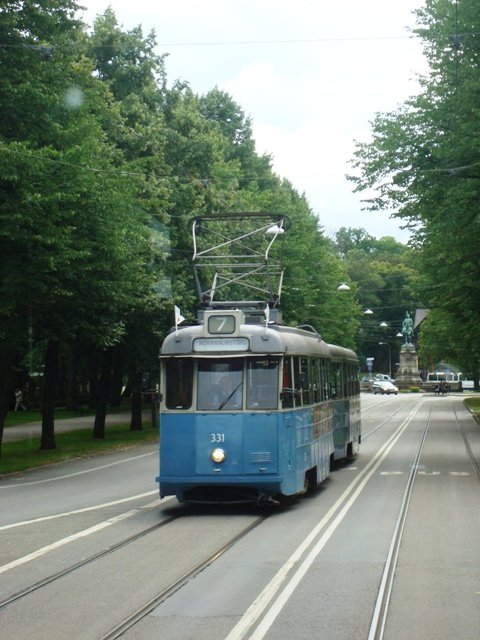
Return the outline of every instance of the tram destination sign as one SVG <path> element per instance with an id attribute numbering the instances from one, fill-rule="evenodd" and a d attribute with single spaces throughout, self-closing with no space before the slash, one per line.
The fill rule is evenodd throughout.
<path id="1" fill-rule="evenodd" d="M 240 337 L 232 337 L 228 338 L 196 338 L 193 343 L 193 352 L 212 352 L 221 351 L 225 352 L 238 351 L 245 351 L 249 349 L 249 342 L 248 338 Z"/>

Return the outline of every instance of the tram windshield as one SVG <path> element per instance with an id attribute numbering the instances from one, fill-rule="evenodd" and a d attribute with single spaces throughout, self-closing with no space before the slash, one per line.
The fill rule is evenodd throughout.
<path id="1" fill-rule="evenodd" d="M 240 410 L 244 408 L 248 410 L 273 410 L 278 408 L 279 394 L 278 389 L 279 357 L 259 356 L 244 358 L 208 358 L 195 360 L 190 358 L 176 358 L 167 361 L 165 366 L 166 382 L 166 396 L 165 403 L 167 409 L 187 410 L 192 408 L 193 382 L 196 376 L 196 410 L 204 411 Z"/>
<path id="2" fill-rule="evenodd" d="M 250 410 L 259 410 L 276 409 L 278 404 L 278 358 L 264 357 L 255 357 L 244 359 L 222 359 L 198 360 L 197 395 L 197 410 L 224 410 L 241 409 L 245 407 Z M 245 385 L 244 382 L 244 363 L 246 363 L 245 370 Z"/>
<path id="3" fill-rule="evenodd" d="M 243 386 L 243 359 L 207 359 L 198 361 L 197 394 L 197 410 L 225 410 L 238 409 L 242 408 Z"/>

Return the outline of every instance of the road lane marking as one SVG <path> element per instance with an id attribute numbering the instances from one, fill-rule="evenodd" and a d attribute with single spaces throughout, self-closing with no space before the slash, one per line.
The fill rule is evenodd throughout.
<path id="1" fill-rule="evenodd" d="M 130 517 L 139 511 L 135 509 L 114 517 L 101 523 L 55 542 L 49 545 L 43 547 L 27 555 L 17 559 L 0 567 L 0 574 L 29 562 L 44 555 L 53 550 L 79 539 L 100 531 L 110 526 Z"/>
<path id="2" fill-rule="evenodd" d="M 93 468 L 64 475 L 48 479 L 14 483 L 2 486 L 0 486 L 0 490 L 4 490 L 21 487 L 52 482 L 90 473 L 120 464 L 153 455 L 158 455 L 158 447 L 155 451 L 144 454 L 142 454 L 114 462 L 94 467 Z"/>
<path id="3" fill-rule="evenodd" d="M 25 556 L 19 558 L 4 565 L 0 566 L 0 574 L 4 573 L 9 570 L 23 565 L 48 553 L 65 545 L 98 532 L 106 528 L 124 520 L 138 513 L 142 509 L 136 508 L 97 524 L 89 528 L 66 537 L 51 544 L 41 548 Z M 144 506 L 143 508 L 158 505 L 159 502 L 157 500 Z M 161 502 L 173 499 L 171 498 L 164 498 Z"/>
<path id="4" fill-rule="evenodd" d="M 289 599 L 315 560 L 359 496 L 368 482 L 378 469 L 409 425 L 414 416 L 423 404 L 423 399 L 412 410 L 408 416 L 357 477 L 351 483 L 323 518 L 297 548 L 247 610 L 224 640 L 243 640 L 267 609 L 274 598 L 277 598 L 270 607 L 264 617 L 250 636 L 250 640 L 262 640 Z M 295 573 L 288 579 L 281 593 L 277 597 L 277 592 L 281 589 L 289 574 L 297 566 Z M 298 565 L 302 557 L 313 544 L 313 547 L 300 565 Z M 320 533 L 327 526 L 321 538 L 315 543 Z"/>
<path id="5" fill-rule="evenodd" d="M 75 515 L 104 508 L 118 505 L 130 501 L 143 498 L 158 493 L 158 489 L 133 496 L 101 504 L 61 513 L 48 516 L 42 516 L 34 519 L 13 523 L 6 525 L 0 526 L 0 531 L 2 531 L 21 526 L 33 524 L 68 516 Z"/>

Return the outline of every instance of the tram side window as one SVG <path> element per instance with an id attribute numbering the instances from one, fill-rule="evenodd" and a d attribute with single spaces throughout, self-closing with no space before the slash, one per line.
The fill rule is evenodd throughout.
<path id="1" fill-rule="evenodd" d="M 342 398 L 346 397 L 346 371 L 345 364 L 342 363 L 338 365 L 339 377 L 339 381 L 337 387 L 338 398 Z"/>
<path id="2" fill-rule="evenodd" d="M 321 358 L 320 363 L 321 387 L 321 400 L 324 401 L 328 400 L 329 396 L 329 390 L 328 386 L 329 376 L 329 363 L 325 358 Z"/>
<path id="3" fill-rule="evenodd" d="M 166 405 L 167 409 L 181 409 L 185 410 L 191 408 L 192 403 L 193 363 L 192 359 L 171 359 L 166 362 Z"/>
<path id="4" fill-rule="evenodd" d="M 247 360 L 247 392 L 246 403 L 247 409 L 277 409 L 278 401 L 278 358 L 256 358 Z"/>
<path id="5" fill-rule="evenodd" d="M 346 370 L 346 397 L 350 397 L 350 396 L 354 395 L 355 390 L 354 387 L 354 371 L 352 366 L 351 363 L 347 363 L 345 368 Z"/>
<path id="6" fill-rule="evenodd" d="M 312 373 L 311 378 L 313 397 L 313 402 L 319 402 L 322 400 L 321 395 L 321 386 L 320 363 L 320 359 L 316 358 L 312 360 Z"/>
<path id="7" fill-rule="evenodd" d="M 281 397 L 282 403 L 282 408 L 294 408 L 295 389 L 293 387 L 292 369 L 291 358 L 286 356 L 283 360 L 283 371 L 282 376 L 283 376 Z"/>
<path id="8" fill-rule="evenodd" d="M 342 397 L 344 398 L 348 397 L 348 376 L 347 365 L 343 362 L 340 367 L 341 373 L 341 381 Z"/>
<path id="9" fill-rule="evenodd" d="M 293 357 L 294 369 L 295 389 L 300 392 L 297 396 L 297 405 L 305 405 L 310 404 L 309 382 L 308 359 L 309 358 Z"/>
<path id="10" fill-rule="evenodd" d="M 334 399 L 341 397 L 341 375 L 339 365 L 336 363 L 331 363 L 330 367 L 329 376 L 329 398 Z"/>
<path id="11" fill-rule="evenodd" d="M 359 385 L 357 367 L 355 364 L 350 363 L 348 366 L 349 380 L 349 395 L 352 396 L 358 395 L 359 391 Z"/>
<path id="12" fill-rule="evenodd" d="M 309 365 L 309 358 L 300 358 L 301 366 L 301 377 L 303 396 L 303 404 L 311 404 L 313 401 L 313 397 L 311 386 L 311 381 Z"/>

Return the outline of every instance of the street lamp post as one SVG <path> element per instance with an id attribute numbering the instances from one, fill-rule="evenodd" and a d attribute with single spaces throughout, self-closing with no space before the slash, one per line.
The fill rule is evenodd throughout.
<path id="1" fill-rule="evenodd" d="M 392 376 L 392 368 L 391 351 L 391 347 L 389 343 L 387 342 L 379 342 L 379 345 L 384 345 L 388 347 L 389 367 L 389 374 L 391 378 Z"/>

